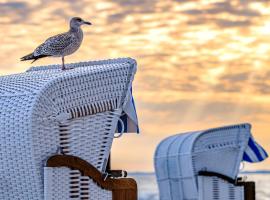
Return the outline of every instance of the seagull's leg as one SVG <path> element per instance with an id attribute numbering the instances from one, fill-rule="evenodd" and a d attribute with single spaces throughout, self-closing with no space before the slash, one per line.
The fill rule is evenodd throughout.
<path id="1" fill-rule="evenodd" d="M 65 67 L 64 60 L 64 56 L 62 56 L 62 70 L 63 70 L 67 69 Z"/>

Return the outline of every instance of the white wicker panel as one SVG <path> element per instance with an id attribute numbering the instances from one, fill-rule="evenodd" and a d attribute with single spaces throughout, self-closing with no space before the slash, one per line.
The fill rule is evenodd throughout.
<path id="1" fill-rule="evenodd" d="M 64 167 L 58 168 L 56 168 L 44 167 L 44 192 L 45 200 L 66 200 L 70 198 L 70 169 Z M 78 187 L 77 190 L 79 189 Z"/>
<path id="2" fill-rule="evenodd" d="M 110 152 L 112 142 L 116 128 L 117 122 L 119 118 L 117 111 L 113 112 L 108 111 L 106 112 L 97 114 L 71 120 L 65 127 L 65 133 L 60 131 L 60 134 L 64 134 L 64 137 L 61 137 L 60 141 L 60 145 L 63 149 L 65 154 L 70 155 L 75 155 L 87 161 L 93 165 L 101 171 L 104 171 L 104 166 L 106 166 L 108 157 Z"/>
<path id="3" fill-rule="evenodd" d="M 218 150 L 214 151 L 209 150 L 209 152 L 205 152 L 195 153 L 193 156 L 193 160 L 196 172 L 201 171 L 208 171 L 215 172 L 235 178 L 235 177 L 238 173 L 238 168 L 235 172 L 235 163 L 238 161 L 239 149 L 235 147 L 236 148 L 223 148 L 222 150 Z M 216 163 L 222 163 L 222 167 L 219 165 Z"/>
<path id="4" fill-rule="evenodd" d="M 109 191 L 102 189 L 96 185 L 93 181 L 90 180 L 89 185 L 89 192 L 90 196 L 89 200 L 112 200 L 112 193 L 113 192 Z"/>
<path id="5" fill-rule="evenodd" d="M 196 172 L 203 170 L 204 171 L 211 171 L 223 174 L 232 178 L 236 178 L 239 170 L 239 166 L 242 159 L 244 150 L 246 147 L 248 140 L 250 136 L 250 129 L 249 125 L 238 125 L 240 126 L 235 126 L 219 128 L 206 131 L 198 138 L 194 144 L 193 149 L 193 160 Z M 222 167 L 216 164 L 218 163 L 222 163 Z"/>
<path id="6" fill-rule="evenodd" d="M 199 199 L 197 200 L 244 200 L 244 187 L 242 186 L 236 186 L 216 177 L 212 177 L 198 176 L 198 181 Z"/>
<path id="7" fill-rule="evenodd" d="M 101 188 L 94 183 L 90 178 L 86 176 L 82 176 L 78 170 L 72 170 L 68 168 L 64 167 L 58 168 L 45 167 L 44 170 L 45 179 L 44 186 L 45 196 L 45 200 L 112 200 L 112 192 Z"/>
<path id="8" fill-rule="evenodd" d="M 30 123 L 30 118 L 29 113 L 30 109 L 29 105 L 33 96 L 29 95 L 30 96 L 19 96 L 1 97 L 0 104 L 0 158 L 1 162 L 0 167 L 0 200 L 20 200 L 25 199 L 38 200 L 42 199 L 43 194 L 39 192 L 42 187 L 42 180 L 38 178 L 40 174 L 37 166 L 34 165 L 33 154 L 33 150 L 31 138 L 28 134 L 30 130 L 29 126 L 26 125 Z"/>

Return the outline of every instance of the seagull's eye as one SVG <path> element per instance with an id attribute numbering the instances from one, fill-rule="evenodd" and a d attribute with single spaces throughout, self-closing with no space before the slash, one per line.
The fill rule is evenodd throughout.
<path id="1" fill-rule="evenodd" d="M 76 19 L 80 22 L 83 20 L 81 19 Z"/>

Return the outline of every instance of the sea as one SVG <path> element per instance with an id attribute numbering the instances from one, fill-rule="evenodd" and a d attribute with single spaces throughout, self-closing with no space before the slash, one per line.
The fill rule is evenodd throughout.
<path id="1" fill-rule="evenodd" d="M 155 175 L 154 173 L 131 173 L 130 176 L 136 179 L 138 186 L 138 190 L 139 200 L 159 200 L 158 188 L 156 180 Z M 247 173 L 242 173 L 241 176 L 242 177 L 248 181 L 255 181 L 256 185 L 256 200 L 270 200 L 270 172 L 245 172 Z"/>

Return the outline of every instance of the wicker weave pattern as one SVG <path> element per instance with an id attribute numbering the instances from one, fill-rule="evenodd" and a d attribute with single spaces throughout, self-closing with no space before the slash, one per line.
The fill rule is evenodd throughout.
<path id="1" fill-rule="evenodd" d="M 246 124 L 241 124 L 243 125 L 235 126 L 223 127 L 207 131 L 199 136 L 196 142 L 193 147 L 193 165 L 195 168 L 195 172 L 205 169 L 223 174 L 233 178 L 237 177 L 239 170 L 240 162 L 242 161 L 243 153 L 247 144 L 247 142 L 250 136 L 250 125 Z M 222 163 L 222 167 L 219 165 L 216 163 Z"/>
<path id="2" fill-rule="evenodd" d="M 80 172 L 76 170 L 71 170 L 67 168 L 63 167 L 59 168 L 53 168 L 48 167 L 44 168 L 45 180 L 45 199 L 52 200 L 68 200 L 66 199 L 75 200 L 81 200 L 85 199 L 90 200 L 101 200 L 112 199 L 112 195 L 111 191 L 104 190 L 97 186 L 90 178 L 85 176 L 81 176 Z M 67 183 L 69 184 L 62 184 Z"/>
<path id="3" fill-rule="evenodd" d="M 69 169 L 67 168 L 53 168 L 45 167 L 44 170 L 44 183 L 45 187 L 44 188 L 44 192 L 47 196 L 47 198 L 52 200 L 69 199 L 70 193 L 70 188 L 69 184 L 64 185 L 60 183 L 63 182 L 69 183 L 71 178 L 76 177 L 76 174 L 71 174 Z M 77 188 L 79 194 L 79 189 L 77 186 Z M 53 182 L 55 184 L 50 184 Z M 79 172 L 76 173 L 79 174 Z M 72 190 L 75 191 L 75 189 Z"/>
<path id="4" fill-rule="evenodd" d="M 198 200 L 208 200 L 212 199 L 217 200 L 244 200 L 244 187 L 242 186 L 236 186 L 216 177 L 204 177 L 198 176 L 198 189 L 199 187 L 198 194 Z"/>
<path id="5" fill-rule="evenodd" d="M 95 66 L 100 65 L 98 66 L 107 65 L 127 63 L 131 63 L 131 64 L 135 62 L 135 60 L 131 58 L 117 58 L 115 59 L 110 59 L 94 61 L 79 62 L 75 63 L 66 64 L 64 65 L 68 68 L 72 67 L 73 68 L 82 67 Z M 47 65 L 45 66 L 32 67 L 28 70 L 27 70 L 28 72 L 35 71 L 45 70 L 52 69 L 59 69 L 62 67 L 59 65 Z"/>
<path id="6" fill-rule="evenodd" d="M 130 59 L 115 59 L 117 60 L 100 61 L 69 64 L 76 69 L 64 71 L 59 70 L 60 66 L 39 67 L 31 69 L 26 73 L 0 77 L 0 158 L 4 164 L 0 165 L 0 199 L 11 200 L 39 200 L 43 199 L 43 171 L 42 167 L 47 157 L 55 153 L 58 147 L 61 146 L 65 152 L 79 156 L 88 161 L 101 170 L 106 163 L 113 137 L 117 121 L 124 105 L 128 98 L 127 92 L 130 88 L 136 69 L 136 64 L 134 60 Z"/>

